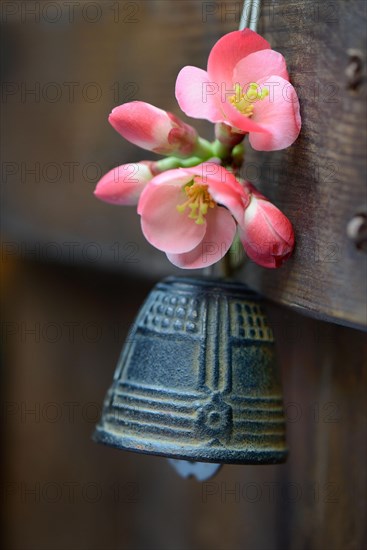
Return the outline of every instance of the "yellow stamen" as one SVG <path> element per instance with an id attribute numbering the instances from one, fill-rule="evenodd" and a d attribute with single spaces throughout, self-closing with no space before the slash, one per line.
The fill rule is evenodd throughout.
<path id="1" fill-rule="evenodd" d="M 234 87 L 235 93 L 229 99 L 233 106 L 237 108 L 243 115 L 247 117 L 251 117 L 254 113 L 254 107 L 253 102 L 257 101 L 262 100 L 269 95 L 269 90 L 266 88 L 261 89 L 257 83 L 252 82 L 248 85 L 246 90 L 243 91 L 239 83 L 236 83 Z"/>
<path id="2" fill-rule="evenodd" d="M 214 208 L 216 204 L 207 190 L 208 186 L 196 182 L 192 182 L 183 187 L 188 198 L 188 200 L 181 204 L 176 206 L 178 212 L 183 213 L 188 207 L 191 211 L 188 217 L 194 220 L 196 224 L 201 225 L 204 223 L 208 208 Z"/>

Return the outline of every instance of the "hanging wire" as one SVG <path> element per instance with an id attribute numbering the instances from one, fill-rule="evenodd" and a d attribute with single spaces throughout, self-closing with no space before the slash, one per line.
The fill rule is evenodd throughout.
<path id="1" fill-rule="evenodd" d="M 261 9 L 261 0 L 244 0 L 242 12 L 239 26 L 239 30 L 244 30 L 242 29 L 248 28 L 251 30 L 256 31 Z"/>

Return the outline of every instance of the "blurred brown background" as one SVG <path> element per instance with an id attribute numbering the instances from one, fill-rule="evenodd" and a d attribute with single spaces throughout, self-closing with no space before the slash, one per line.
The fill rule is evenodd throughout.
<path id="1" fill-rule="evenodd" d="M 163 458 L 126 453 L 94 444 L 90 439 L 126 333 L 142 301 L 156 280 L 179 271 L 144 240 L 135 210 L 97 202 L 91 194 L 101 174 L 123 162 L 155 157 L 128 144 L 108 125 L 107 116 L 113 106 L 138 98 L 180 115 L 174 96 L 175 79 L 182 65 L 204 66 L 211 47 L 220 36 L 238 27 L 241 2 L 154 1 L 120 2 L 106 0 L 90 2 L 2 2 L 1 9 L 2 297 L 2 422 L 1 535 L 4 549 L 17 550 L 213 549 L 218 550 L 338 549 L 359 550 L 366 546 L 366 394 L 365 305 L 366 254 L 346 237 L 346 224 L 359 211 L 365 212 L 365 165 L 361 121 L 365 111 L 365 1 L 309 2 L 264 2 L 259 31 L 286 57 L 294 83 L 301 93 L 304 125 L 300 140 L 289 151 L 268 155 L 272 177 L 265 178 L 263 158 L 249 150 L 247 175 L 284 209 L 296 226 L 298 248 L 292 261 L 278 272 L 265 272 L 248 263 L 238 276 L 269 297 L 268 310 L 275 333 L 283 378 L 290 458 L 284 466 L 225 466 L 211 482 L 182 481 Z M 345 72 L 350 62 L 349 48 L 362 50 L 360 70 L 352 86 Z M 198 120 L 194 124 L 206 138 L 212 139 L 210 124 Z M 322 85 L 318 101 L 310 92 L 313 83 Z"/>

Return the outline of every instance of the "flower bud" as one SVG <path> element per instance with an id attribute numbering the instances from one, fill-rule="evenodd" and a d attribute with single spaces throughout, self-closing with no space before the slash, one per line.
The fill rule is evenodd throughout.
<path id="1" fill-rule="evenodd" d="M 94 192 L 95 196 L 101 200 L 109 203 L 121 205 L 136 205 L 142 191 L 148 182 L 152 179 L 155 174 L 154 162 L 146 161 L 126 164 L 114 168 L 104 175 L 98 183 Z"/>
<path id="2" fill-rule="evenodd" d="M 215 123 L 215 135 L 216 139 L 229 148 L 232 148 L 242 142 L 245 136 L 244 132 L 237 131 L 229 125 L 225 123 Z"/>
<path id="3" fill-rule="evenodd" d="M 191 156 L 195 150 L 198 136 L 195 129 L 182 121 L 174 115 L 147 103 L 139 101 L 133 101 L 114 108 L 109 117 L 109 121 L 116 131 L 120 133 L 123 137 L 132 143 L 144 149 L 152 151 L 159 154 L 180 156 L 184 157 Z"/>
<path id="4" fill-rule="evenodd" d="M 251 196 L 249 204 L 244 212 L 244 217 L 240 227 L 240 235 L 241 241 L 248 256 L 256 263 L 264 267 L 271 268 L 275 268 L 280 267 L 285 260 L 289 258 L 294 248 L 294 233 L 291 223 L 285 215 L 274 205 L 261 194 L 250 184 L 246 184 L 245 188 L 250 192 Z"/>

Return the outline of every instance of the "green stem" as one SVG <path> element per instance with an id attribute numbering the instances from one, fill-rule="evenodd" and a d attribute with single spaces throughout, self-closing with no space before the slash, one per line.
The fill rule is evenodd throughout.
<path id="1" fill-rule="evenodd" d="M 215 140 L 212 144 L 212 150 L 214 154 L 215 157 L 219 157 L 223 160 L 228 158 L 231 152 L 231 148 L 225 145 L 218 140 Z"/>
<path id="2" fill-rule="evenodd" d="M 243 162 L 244 150 L 244 146 L 242 143 L 237 145 L 233 148 L 224 144 L 217 140 L 211 143 L 204 139 L 199 137 L 197 143 L 193 156 L 186 158 L 182 158 L 171 156 L 162 159 L 156 162 L 156 167 L 158 172 L 179 168 L 187 168 L 195 166 L 215 157 L 220 159 L 223 165 L 229 164 L 235 170 L 239 168 Z"/>
<path id="3" fill-rule="evenodd" d="M 196 147 L 193 152 L 193 156 L 198 157 L 203 161 L 213 157 L 213 144 L 206 140 L 200 137 L 198 137 Z"/>
<path id="4" fill-rule="evenodd" d="M 198 136 L 196 146 L 191 157 L 186 158 L 182 158 L 171 156 L 162 159 L 156 162 L 156 167 L 159 172 L 177 168 L 182 167 L 186 168 L 195 166 L 204 162 L 215 156 L 213 149 L 213 144 L 206 140 Z"/>
<path id="5" fill-rule="evenodd" d="M 233 163 L 236 167 L 241 166 L 244 160 L 245 152 L 245 146 L 243 142 L 241 142 L 241 143 L 235 146 L 232 151 L 232 159 Z"/>
<path id="6" fill-rule="evenodd" d="M 178 168 L 182 167 L 186 167 L 186 168 L 195 166 L 203 162 L 203 159 L 196 157 L 190 157 L 186 159 L 183 159 L 175 157 L 168 157 L 160 160 L 156 162 L 156 169 L 160 172 L 164 172 L 164 171 Z"/>
<path id="7" fill-rule="evenodd" d="M 232 273 L 232 269 L 230 253 L 229 255 L 228 251 L 222 259 L 222 266 L 221 264 L 223 276 L 224 278 L 228 278 L 231 277 Z"/>

